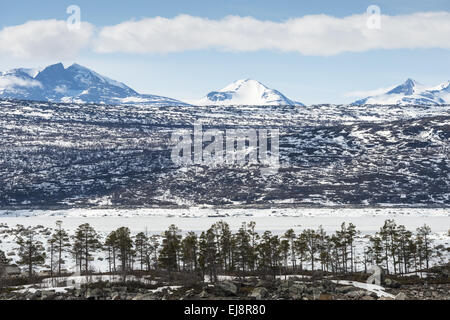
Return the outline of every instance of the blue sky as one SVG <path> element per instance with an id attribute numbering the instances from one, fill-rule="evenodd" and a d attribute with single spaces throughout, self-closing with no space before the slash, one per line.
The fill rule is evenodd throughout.
<path id="1" fill-rule="evenodd" d="M 389 87 L 410 78 L 431 86 L 450 79 L 450 53 L 447 35 L 438 31 L 434 33 L 435 41 L 421 48 L 406 45 L 400 47 L 346 50 L 337 53 L 322 55 L 315 52 L 305 54 L 302 50 L 266 49 L 238 50 L 214 47 L 189 48 L 188 44 L 180 45 L 175 51 L 155 52 L 145 44 L 147 52 L 127 52 L 131 45 L 104 50 L 93 50 L 87 46 L 82 46 L 72 55 L 58 55 L 57 44 L 48 47 L 48 51 L 54 50 L 55 55 L 47 54 L 42 56 L 31 54 L 25 58 L 11 53 L 0 45 L 1 71 L 20 66 L 37 67 L 61 61 L 66 64 L 76 62 L 91 68 L 100 73 L 125 83 L 140 92 L 163 95 L 184 100 L 197 100 L 210 91 L 224 87 L 232 81 L 243 78 L 252 78 L 280 91 L 290 98 L 307 104 L 320 103 L 346 103 L 358 99 L 347 93 Z M 81 11 L 81 21 L 90 23 L 97 30 L 107 26 L 118 25 L 126 21 L 138 21 L 159 16 L 172 19 L 181 14 L 218 21 L 229 15 L 244 17 L 250 16 L 259 21 L 280 23 L 310 15 L 325 15 L 342 19 L 354 15 L 363 15 L 369 5 L 379 5 L 382 14 L 390 16 L 407 15 L 423 12 L 450 12 L 450 0 L 414 1 L 339 1 L 284 1 L 238 1 L 232 0 L 214 1 L 210 0 L 196 1 L 60 1 L 17 1 L 0 2 L 0 35 L 4 28 L 21 25 L 33 20 L 67 20 L 66 8 L 71 4 L 79 5 Z M 353 42 L 337 31 L 335 37 L 342 42 Z M 440 46 L 434 45 L 440 36 L 444 45 Z M 389 30 L 384 30 L 389 37 Z M 39 42 L 31 44 L 38 46 Z"/>

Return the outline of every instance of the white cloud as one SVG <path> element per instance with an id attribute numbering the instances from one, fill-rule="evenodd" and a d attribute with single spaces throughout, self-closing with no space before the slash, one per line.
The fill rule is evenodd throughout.
<path id="1" fill-rule="evenodd" d="M 181 15 L 171 19 L 159 17 L 121 23 L 117 25 L 102 28 L 95 42 L 95 51 L 102 53 L 122 52 L 131 53 L 162 53 L 215 48 L 220 50 L 241 51 L 274 50 L 299 52 L 306 55 L 315 55 L 326 56 L 339 54 L 343 52 L 360 52 L 376 49 L 450 48 L 450 12 L 432 12 L 395 16 L 381 16 L 381 30 L 374 30 L 367 27 L 368 16 L 364 14 L 338 18 L 326 15 L 311 15 L 280 22 L 264 21 L 249 17 L 229 16 L 220 20 L 214 20 L 186 15 Z"/>
<path id="2" fill-rule="evenodd" d="M 372 96 L 376 96 L 379 95 L 384 94 L 395 88 L 397 86 L 390 86 L 392 87 L 381 88 L 372 90 L 368 90 L 364 91 L 365 90 L 357 91 L 352 91 L 344 94 L 343 96 L 346 98 L 364 98 Z"/>
<path id="3" fill-rule="evenodd" d="M 29 21 L 21 25 L 6 27 L 0 30 L 0 54 L 21 59 L 32 59 L 36 60 L 43 59 L 55 59 L 59 60 L 76 56 L 79 51 L 88 45 L 93 34 L 94 28 L 90 23 L 82 22 L 79 30 L 70 30 L 67 25 L 66 21 L 54 20 L 40 20 L 36 21 Z"/>
<path id="4" fill-rule="evenodd" d="M 261 20 L 250 17 L 230 16 L 216 20 L 186 15 L 182 15 L 172 18 L 155 17 L 136 21 L 126 21 L 116 25 L 98 28 L 87 22 L 82 22 L 80 30 L 69 30 L 66 21 L 56 20 L 29 21 L 21 25 L 6 27 L 0 30 L 0 55 L 12 58 L 40 60 L 59 60 L 75 58 L 78 52 L 85 48 L 101 53 L 110 53 L 119 52 L 140 54 L 178 52 L 193 50 L 215 49 L 229 51 L 244 51 L 275 50 L 297 52 L 306 55 L 330 56 L 346 52 L 362 52 L 375 49 L 388 49 L 441 48 L 450 49 L 450 12 L 430 12 L 396 16 L 381 16 L 381 30 L 372 30 L 367 27 L 368 15 L 362 14 L 339 18 L 326 15 L 309 15 L 281 22 Z"/>
<path id="5" fill-rule="evenodd" d="M 12 88 L 16 86 L 25 87 L 42 87 L 42 85 L 39 81 L 35 80 L 28 80 L 13 76 L 2 76 L 4 77 L 0 77 L 0 88 L 5 89 Z"/>

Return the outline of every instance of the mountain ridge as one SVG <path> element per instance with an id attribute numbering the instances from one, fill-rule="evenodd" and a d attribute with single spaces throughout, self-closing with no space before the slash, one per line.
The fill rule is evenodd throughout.
<path id="1" fill-rule="evenodd" d="M 405 82 L 389 90 L 385 93 L 369 97 L 355 101 L 350 105 L 364 105 L 366 104 L 375 105 L 379 104 L 384 105 L 407 105 L 411 104 L 416 105 L 441 105 L 450 104 L 450 81 L 445 82 L 433 87 L 427 87 L 409 77 Z"/>
<path id="2" fill-rule="evenodd" d="M 141 94 L 122 83 L 104 76 L 88 68 L 75 63 L 65 69 L 63 63 L 58 63 L 46 67 L 38 72 L 32 69 L 19 68 L 0 73 L 0 98 L 24 100 L 32 100 L 53 102 L 74 103 L 120 104 L 157 105 L 166 105 L 170 106 L 179 105 L 187 106 L 187 103 L 171 98 L 149 94 Z"/>

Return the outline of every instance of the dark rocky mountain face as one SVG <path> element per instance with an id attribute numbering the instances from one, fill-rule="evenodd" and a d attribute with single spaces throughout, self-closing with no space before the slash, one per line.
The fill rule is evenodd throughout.
<path id="1" fill-rule="evenodd" d="M 300 108 L 290 107 L 215 107 L 203 108 L 181 107 L 147 107 L 37 103 L 22 101 L 0 101 L 0 204 L 1 208 L 14 207 L 95 206 L 104 204 L 120 206 L 191 205 L 337 205 L 365 205 L 392 204 L 448 206 L 450 202 L 450 162 L 449 158 L 450 114 L 447 107 L 438 108 L 381 106 L 368 108 L 325 105 Z M 204 129 L 276 128 L 280 130 L 280 168 L 275 175 L 263 176 L 258 165 L 208 167 L 204 165 L 177 167 L 170 159 L 172 131 L 181 129 L 192 130 L 195 122 L 204 123 Z"/>

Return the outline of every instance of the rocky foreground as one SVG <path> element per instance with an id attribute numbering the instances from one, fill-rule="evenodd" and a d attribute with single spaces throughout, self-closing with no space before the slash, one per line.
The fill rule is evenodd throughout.
<path id="1" fill-rule="evenodd" d="M 138 282 L 115 283 L 101 282 L 83 285 L 79 288 L 60 288 L 49 290 L 30 287 L 25 290 L 18 291 L 11 289 L 4 291 L 0 294 L 0 300 L 450 300 L 450 284 L 447 280 L 440 284 L 412 284 L 402 285 L 394 280 L 386 279 L 385 290 L 377 292 L 359 288 L 353 285 L 340 285 L 328 280 L 323 280 L 315 282 L 304 282 L 299 278 L 294 277 L 287 280 L 259 280 L 255 277 L 244 280 L 222 281 L 215 284 L 201 284 L 193 286 L 166 286 L 160 287 L 145 285 Z"/>

